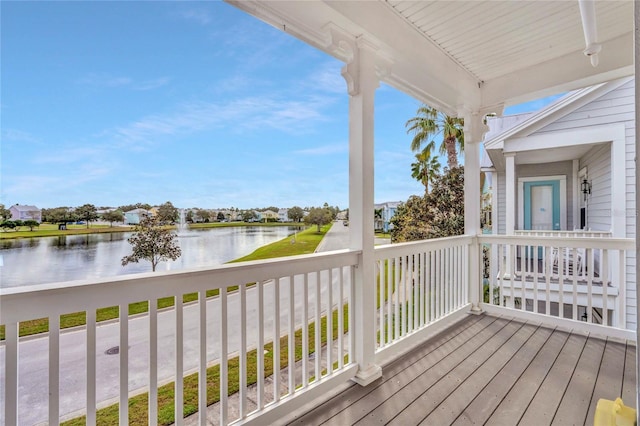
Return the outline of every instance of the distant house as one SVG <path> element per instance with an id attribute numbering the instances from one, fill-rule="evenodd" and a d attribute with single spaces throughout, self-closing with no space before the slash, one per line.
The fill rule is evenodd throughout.
<path id="1" fill-rule="evenodd" d="M 290 220 L 288 216 L 288 209 L 286 208 L 280 208 L 278 212 L 278 220 L 281 222 L 289 222 Z"/>
<path id="2" fill-rule="evenodd" d="M 21 205 L 17 204 L 10 207 L 9 209 L 11 213 L 11 220 L 35 220 L 40 223 L 42 218 L 41 214 L 41 210 L 35 206 L 31 205 Z"/>
<path id="3" fill-rule="evenodd" d="M 152 215 L 150 211 L 140 208 L 139 208 L 125 212 L 125 224 L 132 225 L 136 225 L 140 223 L 143 218 Z"/>
<path id="4" fill-rule="evenodd" d="M 279 219 L 279 214 L 276 212 L 272 210 L 266 210 L 258 213 L 260 213 L 260 219 L 263 221 L 278 221 Z"/>
<path id="5" fill-rule="evenodd" d="M 376 230 L 381 230 L 384 232 L 389 232 L 392 228 L 390 222 L 391 218 L 395 215 L 398 207 L 402 203 L 399 201 L 395 202 L 386 202 L 373 205 L 376 210 L 381 210 L 381 215 L 375 218 L 374 222 L 374 226 Z"/>

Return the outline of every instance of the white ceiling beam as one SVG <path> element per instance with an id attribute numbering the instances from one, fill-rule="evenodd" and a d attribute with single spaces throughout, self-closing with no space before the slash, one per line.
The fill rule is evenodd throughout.
<path id="1" fill-rule="evenodd" d="M 600 56 L 600 61 L 596 74 L 581 50 L 559 58 L 532 66 L 517 72 L 493 79 L 484 83 L 482 87 L 482 106 L 490 106 L 504 101 L 507 105 L 511 105 L 616 79 L 633 75 L 633 34 L 629 33 L 620 37 L 602 43 L 602 52 Z"/>

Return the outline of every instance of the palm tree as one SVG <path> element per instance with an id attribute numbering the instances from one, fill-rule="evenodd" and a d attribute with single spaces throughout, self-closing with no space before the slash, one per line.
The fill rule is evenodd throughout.
<path id="1" fill-rule="evenodd" d="M 408 128 L 406 133 L 413 133 L 414 137 L 411 143 L 411 149 L 414 151 L 419 151 L 424 142 L 429 139 L 442 133 L 443 140 L 439 148 L 441 154 L 447 154 L 447 164 L 450 169 L 458 166 L 457 153 L 458 145 L 462 153 L 464 150 L 464 137 L 463 126 L 464 122 L 462 118 L 451 117 L 427 105 L 423 105 L 417 109 L 417 116 L 407 121 L 405 125 Z M 433 140 L 427 144 L 431 152 L 434 142 Z"/>
<path id="2" fill-rule="evenodd" d="M 417 162 L 411 164 L 412 177 L 421 182 L 425 187 L 425 195 L 427 195 L 429 191 L 429 182 L 432 182 L 440 172 L 440 163 L 437 157 L 432 157 L 429 149 L 427 147 L 421 152 L 415 155 Z"/>

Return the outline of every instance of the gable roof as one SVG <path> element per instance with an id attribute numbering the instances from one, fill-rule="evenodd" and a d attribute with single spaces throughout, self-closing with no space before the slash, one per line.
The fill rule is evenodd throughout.
<path id="1" fill-rule="evenodd" d="M 14 208 L 19 211 L 25 211 L 23 212 L 34 211 L 40 211 L 40 209 L 33 205 L 19 205 L 17 204 L 12 206 L 9 208 Z"/>
<path id="2" fill-rule="evenodd" d="M 511 138 L 528 136 L 551 123 L 575 111 L 585 105 L 599 98 L 625 84 L 633 79 L 632 76 L 573 91 L 560 98 L 546 107 L 536 112 L 523 121 L 517 123 L 513 126 L 506 129 L 500 133 L 492 136 L 484 142 L 484 146 L 487 151 L 502 149 L 504 146 L 504 141 Z"/>

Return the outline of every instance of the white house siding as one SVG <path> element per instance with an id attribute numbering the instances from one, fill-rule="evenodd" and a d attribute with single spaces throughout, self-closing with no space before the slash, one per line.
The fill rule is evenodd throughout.
<path id="1" fill-rule="evenodd" d="M 596 146 L 580 159 L 579 169 L 587 168 L 587 179 L 592 183 L 592 194 L 588 196 L 587 203 L 588 216 L 587 217 L 587 226 L 590 230 L 597 231 L 609 231 L 612 229 L 611 214 L 611 143 Z"/>
<path id="2" fill-rule="evenodd" d="M 626 156 L 625 160 L 626 196 L 626 237 L 635 238 L 636 223 L 635 218 L 635 166 L 634 162 L 635 144 L 635 127 L 634 82 L 632 78 L 630 81 L 596 100 L 582 107 L 538 131 L 537 134 L 606 124 L 623 123 L 625 127 L 625 150 Z M 627 274 L 628 278 L 627 295 L 627 328 L 635 329 L 636 325 L 635 314 L 636 310 L 635 265 L 636 260 L 634 252 L 627 256 Z M 589 177 L 593 179 L 592 170 L 588 170 Z"/>

